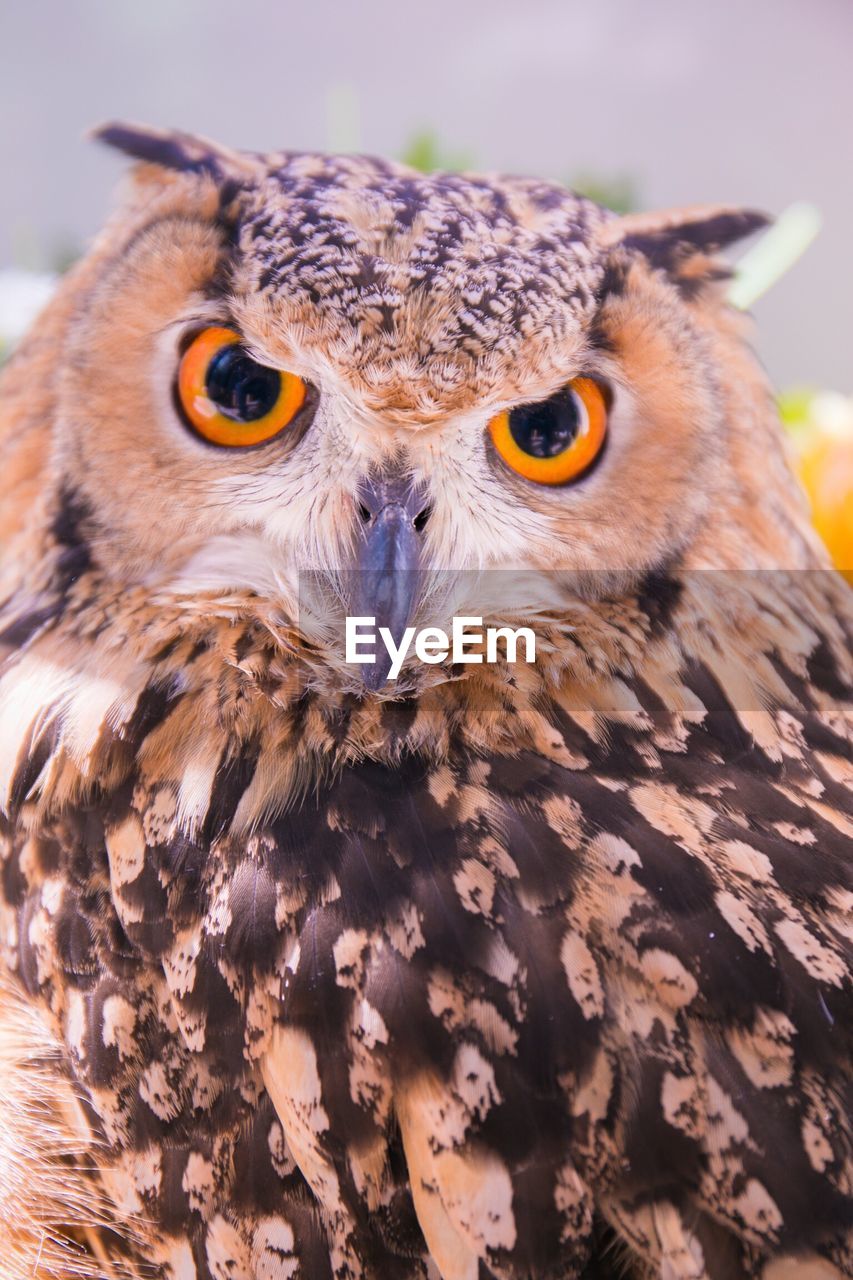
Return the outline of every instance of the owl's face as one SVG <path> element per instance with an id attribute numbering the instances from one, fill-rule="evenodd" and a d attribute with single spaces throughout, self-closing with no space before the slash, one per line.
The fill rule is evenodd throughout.
<path id="1" fill-rule="evenodd" d="M 757 216 L 706 211 L 674 224 L 622 219 L 562 189 L 536 181 L 419 175 L 378 161 L 298 155 L 242 158 L 186 139 L 115 130 L 107 135 L 131 152 L 184 171 L 182 178 L 146 168 L 132 216 L 113 228 L 109 251 L 72 327 L 60 382 L 56 442 L 62 484 L 90 514 L 92 547 L 107 573 L 123 584 L 142 584 L 158 603 L 246 593 L 292 614 L 300 572 L 338 573 L 386 562 L 417 571 L 502 568 L 552 570 L 612 583 L 614 572 L 636 574 L 668 564 L 703 538 L 737 491 L 732 390 L 702 304 L 716 271 L 705 251 L 760 225 Z M 376 528 L 390 502 L 394 528 Z"/>

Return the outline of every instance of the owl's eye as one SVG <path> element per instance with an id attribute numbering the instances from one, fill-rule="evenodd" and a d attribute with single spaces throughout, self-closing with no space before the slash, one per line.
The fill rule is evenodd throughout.
<path id="1" fill-rule="evenodd" d="M 178 375 L 178 396 L 183 410 L 195 431 L 209 442 L 226 447 L 245 447 L 269 441 L 291 423 L 305 401 L 306 385 L 298 376 L 259 364 L 245 351 L 238 333 L 224 327 L 209 327 L 195 337 L 181 359 Z"/>
<path id="2" fill-rule="evenodd" d="M 527 479 L 545 485 L 562 485 L 580 477 L 590 466 L 602 449 L 607 431 L 607 406 L 603 390 L 593 379 L 578 376 L 545 401 L 517 406 L 494 417 L 489 424 L 490 435 L 496 450 L 509 467 Z"/>

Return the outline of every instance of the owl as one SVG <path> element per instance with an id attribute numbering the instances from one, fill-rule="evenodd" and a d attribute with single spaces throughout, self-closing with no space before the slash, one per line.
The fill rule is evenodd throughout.
<path id="1" fill-rule="evenodd" d="M 557 185 L 520 177 L 432 174 L 365 157 L 240 153 L 182 133 L 111 124 L 99 136 L 138 161 L 117 214 L 63 284 L 3 373 L 0 598 L 0 940 L 0 1275 L 178 1280 L 789 1280 L 853 1276 L 853 882 L 853 597 L 820 548 L 786 461 L 771 392 L 727 297 L 722 251 L 763 224 L 762 216 L 721 206 L 619 216 Z M 434 644 L 456 619 L 535 635 L 531 661 L 474 637 L 458 655 Z M 355 662 L 342 644 L 350 620 L 372 623 L 391 647 Z"/>

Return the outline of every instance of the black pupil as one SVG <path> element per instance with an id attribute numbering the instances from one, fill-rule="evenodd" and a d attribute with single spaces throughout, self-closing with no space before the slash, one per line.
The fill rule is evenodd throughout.
<path id="1" fill-rule="evenodd" d="M 581 418 L 576 396 L 568 387 L 544 401 L 518 406 L 510 411 L 509 420 L 510 433 L 518 446 L 524 453 L 537 458 L 551 458 L 565 451 L 575 439 L 581 425 Z"/>
<path id="2" fill-rule="evenodd" d="M 239 422 L 250 422 L 260 419 L 272 410 L 280 394 L 281 376 L 277 370 L 258 364 L 238 344 L 231 344 L 216 353 L 208 366 L 206 377 L 206 394 L 224 416 Z"/>

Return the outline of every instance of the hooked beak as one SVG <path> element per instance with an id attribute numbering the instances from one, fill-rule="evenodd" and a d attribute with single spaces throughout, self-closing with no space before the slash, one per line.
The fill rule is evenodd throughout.
<path id="1" fill-rule="evenodd" d="M 350 607 L 354 615 L 375 617 L 376 628 L 388 627 L 396 646 L 400 644 L 414 609 L 421 575 L 421 549 L 424 529 L 429 517 L 429 509 L 422 489 L 415 487 L 407 477 L 394 476 L 365 482 L 358 492 L 358 508 L 361 520 L 351 592 Z M 377 646 L 375 663 L 362 667 L 365 687 L 375 692 L 386 683 L 392 661 L 384 646 Z"/>

